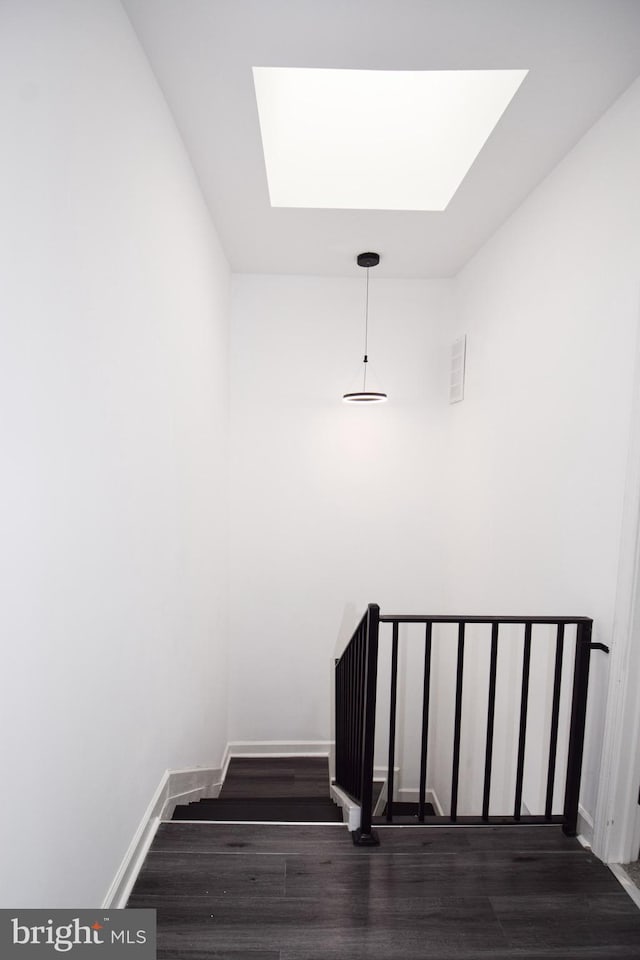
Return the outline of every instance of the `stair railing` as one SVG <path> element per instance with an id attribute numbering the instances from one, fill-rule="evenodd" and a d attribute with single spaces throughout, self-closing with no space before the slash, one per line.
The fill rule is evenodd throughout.
<path id="1" fill-rule="evenodd" d="M 379 605 L 370 604 L 342 655 L 336 662 L 335 679 L 336 783 L 352 797 L 361 807 L 360 828 L 351 835 L 357 845 L 377 845 L 378 839 L 372 828 L 374 745 L 378 655 Z"/>
<path id="2" fill-rule="evenodd" d="M 425 625 L 418 823 L 431 822 L 425 813 L 431 679 L 432 635 L 434 624 L 457 624 L 457 652 L 453 742 L 449 817 L 437 817 L 438 822 L 474 824 L 503 823 L 561 823 L 566 835 L 576 836 L 591 649 L 608 652 L 606 645 L 592 642 L 592 620 L 584 617 L 485 617 L 473 616 L 381 615 L 378 604 L 370 604 L 341 657 L 336 662 L 336 783 L 361 805 L 360 829 L 352 834 L 357 845 L 376 845 L 379 841 L 372 825 L 374 754 L 379 633 L 380 623 L 391 623 L 392 631 L 386 821 L 392 823 L 395 759 L 399 625 L 408 623 Z M 470 623 L 491 625 L 491 640 L 482 812 L 480 816 L 458 816 L 458 806 L 466 628 Z M 500 625 L 522 625 L 524 629 L 515 789 L 512 816 L 489 816 L 493 754 L 497 665 Z M 522 802 L 528 711 L 532 633 L 535 624 L 555 626 L 555 662 L 551 710 L 545 809 L 544 814 L 522 816 Z M 552 810 L 556 772 L 561 689 L 566 626 L 576 626 L 576 634 L 563 816 L 554 816 Z"/>

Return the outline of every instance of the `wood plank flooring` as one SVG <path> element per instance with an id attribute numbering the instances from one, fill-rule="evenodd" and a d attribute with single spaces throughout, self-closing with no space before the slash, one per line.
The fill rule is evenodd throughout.
<path id="1" fill-rule="evenodd" d="M 525 827 L 379 827 L 380 848 L 355 848 L 344 825 L 291 825 L 169 822 L 161 824 L 129 900 L 128 907 L 152 907 L 158 910 L 158 960 L 483 960 L 640 960 L 640 912 L 607 868 L 575 840 L 566 838 L 557 826 Z M 326 780 L 326 763 L 297 767 L 287 762 L 261 761 L 255 769 L 261 795 L 280 796 L 283 785 L 297 796 L 317 795 L 316 775 Z M 228 795 L 256 796 L 256 781 L 247 761 L 234 762 L 225 786 Z"/>
<path id="2" fill-rule="evenodd" d="M 192 960 L 209 957 L 237 960 L 449 960 L 552 960 L 637 960 L 640 956 L 640 913 L 607 868 L 556 827 L 488 828 L 380 828 L 380 848 L 354 848 L 344 826 L 305 826 L 170 823 L 162 824 L 129 901 L 129 907 L 155 907 L 158 911 L 158 958 Z"/>
<path id="3" fill-rule="evenodd" d="M 327 758 L 321 757 L 310 757 L 250 758 L 236 757 L 231 759 L 220 795 L 224 799 L 284 797 L 290 798 L 321 797 L 329 797 L 329 771 Z"/>

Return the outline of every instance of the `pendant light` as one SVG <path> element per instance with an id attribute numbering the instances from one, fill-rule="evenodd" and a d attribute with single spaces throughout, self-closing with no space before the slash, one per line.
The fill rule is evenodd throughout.
<path id="1" fill-rule="evenodd" d="M 357 403 L 385 402 L 388 398 L 385 392 L 367 390 L 368 340 L 368 317 L 369 295 L 369 268 L 378 265 L 380 258 L 379 254 L 372 252 L 368 252 L 357 255 L 357 262 L 359 266 L 366 268 L 365 328 L 364 347 L 362 389 L 343 394 L 344 402 Z"/>

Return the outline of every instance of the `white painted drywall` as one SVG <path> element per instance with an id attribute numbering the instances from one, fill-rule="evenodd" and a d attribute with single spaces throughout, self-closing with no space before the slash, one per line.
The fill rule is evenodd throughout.
<path id="1" fill-rule="evenodd" d="M 636 82 L 456 278 L 456 323 L 451 335 L 468 334 L 465 402 L 451 407 L 448 414 L 448 512 L 444 554 L 448 606 L 478 613 L 581 614 L 595 618 L 595 639 L 610 644 L 612 636 L 626 464 L 628 449 L 636 334 L 640 310 L 640 86 Z M 609 664 L 603 654 L 593 654 L 582 804 L 594 816 Z M 466 769 L 477 769 L 484 757 L 467 746 Z"/>
<path id="2" fill-rule="evenodd" d="M 0 569 L 2 660 L 0 674 L 1 906 L 87 906 L 100 904 L 165 769 L 219 765 L 226 740 L 225 663 L 226 605 L 226 491 L 228 268 L 173 121 L 124 12 L 116 0 L 6 0 L 0 6 L 0 324 L 3 338 L 0 354 Z"/>
<path id="3" fill-rule="evenodd" d="M 330 664 L 369 601 L 379 601 L 384 612 L 522 613 L 593 616 L 597 640 L 611 642 L 639 306 L 640 231 L 638 113 L 640 94 L 637 84 L 613 107 L 453 282 L 372 281 L 371 359 L 392 399 L 386 407 L 359 409 L 342 406 L 337 398 L 356 372 L 361 337 L 362 282 L 337 279 L 235 276 L 232 345 L 232 635 L 230 729 L 238 739 L 326 738 L 330 711 Z M 460 813 L 481 802 L 487 665 L 473 650 L 488 645 L 488 631 L 469 631 L 465 688 Z M 522 640 L 513 629 L 511 654 L 504 645 L 500 657 L 492 813 L 511 812 L 518 730 L 506 731 L 503 714 L 519 710 Z M 535 631 L 528 730 L 544 733 L 526 754 L 524 802 L 535 813 L 543 801 L 554 641 L 546 630 Z M 431 785 L 447 808 L 450 777 L 455 641 L 442 630 L 435 639 Z M 607 661 L 597 652 L 593 658 L 582 804 L 594 816 L 607 679 Z M 449 348 L 455 336 L 468 334 L 466 400 L 451 407 L 445 398 Z M 402 628 L 413 652 L 402 666 L 398 701 L 416 703 L 420 693 L 420 636 Z M 400 787 L 410 789 L 417 784 L 417 730 L 398 717 L 405 762 Z M 565 748 L 570 691 L 563 690 L 559 769 Z M 558 774 L 554 809 L 562 810 L 563 777 Z M 572 653 L 573 631 L 567 631 L 567 659 Z M 386 759 L 382 735 L 376 762 Z"/>
<path id="4" fill-rule="evenodd" d="M 364 407 L 342 403 L 341 396 L 360 376 L 364 327 L 365 276 L 354 263 L 354 279 L 262 276 L 235 276 L 231 346 L 231 445 L 232 493 L 230 735 L 233 740 L 327 739 L 330 733 L 332 665 L 369 602 L 378 602 L 388 613 L 437 606 L 441 595 L 441 508 L 443 496 L 442 429 L 446 411 L 451 295 L 448 281 L 378 281 L 370 271 L 369 364 L 391 397 L 389 404 Z"/>

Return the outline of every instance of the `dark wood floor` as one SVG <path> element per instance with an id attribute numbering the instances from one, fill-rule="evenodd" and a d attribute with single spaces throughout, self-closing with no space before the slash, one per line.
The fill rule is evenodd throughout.
<path id="1" fill-rule="evenodd" d="M 231 759 L 220 795 L 221 798 L 230 798 L 281 797 L 285 798 L 329 797 L 329 772 L 328 761 L 325 757 L 236 758 Z"/>
<path id="2" fill-rule="evenodd" d="M 162 960 L 222 960 L 488 960 L 640 960 L 640 912 L 605 866 L 573 840 L 565 838 L 558 827 L 452 828 L 424 827 L 380 828 L 380 848 L 354 848 L 344 826 L 197 824 L 174 822 L 161 825 L 129 901 L 129 907 L 153 907 L 158 909 L 158 957 Z"/>

